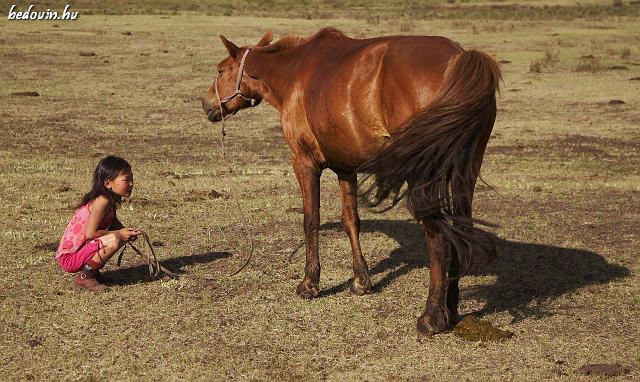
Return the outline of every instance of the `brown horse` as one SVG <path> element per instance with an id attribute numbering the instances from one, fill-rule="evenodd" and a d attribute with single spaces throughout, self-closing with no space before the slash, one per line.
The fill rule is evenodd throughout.
<path id="1" fill-rule="evenodd" d="M 218 64 L 218 76 L 203 98 L 203 109 L 211 122 L 216 122 L 241 109 L 254 106 L 264 99 L 279 111 L 285 138 L 291 150 L 293 167 L 303 198 L 306 257 L 305 274 L 296 291 L 303 298 L 313 298 L 319 294 L 320 268 L 318 250 L 320 179 L 323 169 L 329 168 L 338 175 L 342 204 L 342 221 L 352 247 L 354 278 L 351 285 L 352 293 L 362 295 L 372 291 L 367 264 L 362 254 L 359 239 L 360 222 L 357 210 L 357 172 L 365 173 L 373 179 L 361 194 L 369 205 L 377 206 L 387 199 L 392 207 L 406 196 L 409 209 L 424 227 L 429 255 L 430 279 L 425 311 L 418 321 L 418 332 L 429 335 L 447 330 L 458 318 L 458 278 L 469 270 L 472 259 L 480 253 L 494 254 L 493 236 L 472 225 L 479 222 L 471 217 L 473 191 L 496 114 L 496 94 L 501 77 L 498 66 L 492 58 L 478 51 L 466 51 L 447 38 L 430 36 L 394 36 L 369 39 L 351 39 L 335 29 L 322 29 L 310 38 L 288 36 L 272 44 L 270 31 L 254 46 L 239 47 L 220 35 L 229 56 Z"/>

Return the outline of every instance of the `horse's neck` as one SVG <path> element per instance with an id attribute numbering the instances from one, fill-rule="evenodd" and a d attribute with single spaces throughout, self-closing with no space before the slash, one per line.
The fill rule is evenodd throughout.
<path id="1" fill-rule="evenodd" d="M 267 53 L 258 53 L 250 64 L 250 71 L 256 73 L 261 82 L 265 84 L 271 94 L 261 96 L 270 103 L 280 111 L 282 111 L 282 105 L 285 98 L 289 94 L 292 87 L 302 68 L 302 61 L 304 54 L 303 49 L 296 47 L 279 52 Z"/>

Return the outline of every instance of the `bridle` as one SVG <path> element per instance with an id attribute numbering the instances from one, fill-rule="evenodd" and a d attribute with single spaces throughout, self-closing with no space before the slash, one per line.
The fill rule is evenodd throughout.
<path id="1" fill-rule="evenodd" d="M 222 106 L 238 96 L 245 100 L 250 102 L 252 107 L 256 105 L 260 101 L 258 100 L 244 95 L 240 89 L 244 72 L 246 57 L 253 47 L 248 47 L 243 54 L 240 64 L 237 77 L 236 84 L 236 88 L 234 93 L 227 97 L 221 100 L 218 89 L 218 77 L 216 77 L 214 87 L 215 85 L 216 95 L 220 109 L 221 115 L 222 120 L 224 120 L 224 114 Z"/>

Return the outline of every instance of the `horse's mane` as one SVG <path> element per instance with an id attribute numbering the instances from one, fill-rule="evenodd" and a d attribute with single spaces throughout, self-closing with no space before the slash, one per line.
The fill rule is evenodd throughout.
<path id="1" fill-rule="evenodd" d="M 315 38 L 322 36 L 329 36 L 340 37 L 345 36 L 343 32 L 335 28 L 328 27 L 320 30 L 313 35 L 305 37 L 301 36 L 290 35 L 283 37 L 274 43 L 261 48 L 263 52 L 267 53 L 285 50 L 299 46 Z"/>
<path id="2" fill-rule="evenodd" d="M 315 34 L 311 37 L 321 36 L 319 35 L 325 35 L 337 37 L 344 37 L 345 35 L 343 32 L 336 28 L 331 27 L 327 27 L 321 29 Z"/>

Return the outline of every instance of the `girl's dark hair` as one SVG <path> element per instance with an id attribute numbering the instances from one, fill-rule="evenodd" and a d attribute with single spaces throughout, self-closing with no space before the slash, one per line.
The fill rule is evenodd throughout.
<path id="1" fill-rule="evenodd" d="M 103 195 L 107 197 L 110 202 L 109 204 L 111 209 L 114 210 L 121 204 L 121 197 L 110 190 L 106 188 L 104 184 L 106 180 L 112 180 L 116 178 L 121 171 L 131 171 L 131 165 L 124 159 L 117 156 L 107 156 L 99 162 L 94 172 L 92 190 L 86 193 L 83 197 L 77 208 L 81 207 L 97 197 Z"/>

